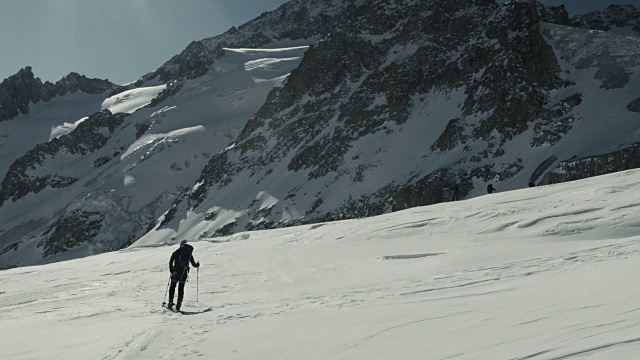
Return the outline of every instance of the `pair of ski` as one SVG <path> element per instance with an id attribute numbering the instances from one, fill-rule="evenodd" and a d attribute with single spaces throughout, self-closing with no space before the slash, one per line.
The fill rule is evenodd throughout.
<path id="1" fill-rule="evenodd" d="M 169 308 L 167 304 L 163 302 L 162 307 L 165 309 L 172 312 L 182 314 L 184 313 L 181 311 L 176 310 L 174 307 Z"/>
<path id="2" fill-rule="evenodd" d="M 191 312 L 179 311 L 174 308 L 169 308 L 166 303 L 163 303 L 162 306 L 165 309 L 174 313 L 178 313 L 184 315 L 192 315 L 204 313 L 212 311 L 213 309 L 212 307 L 208 307 L 200 311 L 195 312 Z"/>

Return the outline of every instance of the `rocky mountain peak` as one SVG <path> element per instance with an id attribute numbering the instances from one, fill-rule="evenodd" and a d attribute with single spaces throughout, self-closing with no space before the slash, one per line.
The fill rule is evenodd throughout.
<path id="1" fill-rule="evenodd" d="M 299 67 L 293 71 L 283 86 L 273 90 L 263 106 L 247 124 L 237 139 L 235 147 L 213 157 L 194 188 L 177 202 L 164 219 L 163 225 L 169 225 L 176 214 L 207 209 L 208 205 L 224 206 L 219 194 L 239 193 L 240 179 L 255 179 L 256 183 L 293 184 L 288 188 L 270 189 L 272 195 L 293 204 L 302 204 L 294 217 L 280 204 L 272 209 L 252 209 L 255 199 L 236 198 L 236 205 L 246 204 L 246 215 L 231 223 L 210 224 L 218 235 L 226 232 L 363 216 L 448 200 L 452 196 L 447 189 L 457 186 L 461 197 L 472 191 L 474 182 L 499 178 L 507 180 L 522 170 L 522 159 L 501 159 L 505 153 L 504 145 L 527 130 L 533 121 L 544 114 L 549 92 L 566 86 L 559 76 L 561 71 L 552 49 L 542 37 L 538 10 L 535 2 L 514 2 L 504 5 L 485 0 L 435 1 L 392 0 L 381 2 L 349 2 L 330 33 L 307 51 Z M 402 143 L 412 153 L 399 174 L 390 177 L 385 159 L 399 155 L 392 141 L 410 133 L 423 133 L 420 137 Z M 457 152 L 459 169 L 444 169 L 428 163 L 454 148 L 465 150 Z M 432 122 L 445 122 L 446 126 L 427 126 Z M 339 195 L 344 188 L 353 189 L 352 193 Z M 300 190 L 302 181 L 307 190 Z"/>
<path id="2" fill-rule="evenodd" d="M 605 31 L 625 29 L 636 33 L 640 33 L 640 9 L 630 4 L 624 5 L 618 5 L 614 4 L 609 6 L 604 10 L 600 11 L 594 11 L 583 15 L 579 15 L 572 18 L 572 26 L 581 27 L 596 30 Z"/>
<path id="3" fill-rule="evenodd" d="M 42 101 L 46 102 L 57 96 L 61 96 L 79 91 L 89 94 L 95 94 L 102 93 L 117 86 L 107 80 L 95 79 L 91 79 L 79 74 L 72 72 L 54 84 L 50 82 L 43 83 L 40 79 L 35 76 L 29 65 L 3 81 L 0 85 L 0 121 L 10 120 L 20 115 L 29 113 L 29 104 L 34 104 Z"/>
<path id="4" fill-rule="evenodd" d="M 47 98 L 43 85 L 39 78 L 36 78 L 32 71 L 32 68 L 28 66 L 20 70 L 15 74 L 4 80 L 0 85 L 0 121 L 11 119 L 19 115 L 28 113 L 28 104 L 31 102 L 36 103 Z"/>
<path id="5" fill-rule="evenodd" d="M 164 82 L 182 79 L 193 79 L 204 75 L 216 60 L 224 54 L 223 47 L 238 48 L 259 48 L 276 41 L 285 40 L 298 41 L 305 45 L 313 44 L 322 37 L 330 33 L 341 17 L 344 9 L 363 2 L 359 0 L 293 0 L 284 4 L 274 11 L 265 12 L 255 19 L 237 27 L 233 27 L 221 35 L 190 43 L 184 51 L 171 59 L 155 71 L 146 75 L 138 81 L 137 86 L 153 79 L 159 79 Z"/>
<path id="6" fill-rule="evenodd" d="M 54 84 L 48 82 L 44 85 L 50 89 L 50 93 L 54 96 L 62 96 L 68 93 L 73 93 L 80 91 L 89 94 L 96 94 L 104 92 L 114 88 L 116 85 L 107 80 L 92 78 L 88 78 L 85 76 L 75 72 L 71 72 L 60 80 Z"/>
<path id="7" fill-rule="evenodd" d="M 537 3 L 538 11 L 540 15 L 540 20 L 544 22 L 553 23 L 555 24 L 571 26 L 572 22 L 569 14 L 564 5 L 554 6 L 547 6 L 541 3 Z"/>

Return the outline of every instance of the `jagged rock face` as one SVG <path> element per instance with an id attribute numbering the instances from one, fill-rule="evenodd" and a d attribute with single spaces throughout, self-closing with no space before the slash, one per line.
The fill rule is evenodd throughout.
<path id="1" fill-rule="evenodd" d="M 576 119 L 574 115 L 568 115 L 578 106 L 582 103 L 582 94 L 578 93 L 562 100 L 550 108 L 546 109 L 540 121 L 536 122 L 534 126 L 534 137 L 531 143 L 531 147 L 539 147 L 543 146 L 554 145 L 564 138 L 565 135 L 571 130 Z"/>
<path id="2" fill-rule="evenodd" d="M 57 222 L 44 234 L 49 236 L 41 241 L 39 246 L 43 247 L 43 253 L 45 257 L 61 253 L 78 246 L 97 235 L 101 228 L 104 216 L 97 212 L 92 212 L 75 209 L 68 216 L 61 219 Z"/>
<path id="3" fill-rule="evenodd" d="M 0 206 L 9 201 L 16 201 L 31 193 L 37 193 L 49 186 L 53 188 L 62 188 L 71 185 L 77 181 L 76 177 L 60 175 L 58 169 L 53 168 L 47 169 L 47 161 L 52 160 L 59 154 L 65 154 L 78 157 L 90 154 L 103 147 L 117 127 L 123 123 L 125 115 L 121 114 L 115 115 L 106 110 L 95 114 L 90 117 L 69 134 L 53 139 L 46 143 L 40 144 L 12 164 L 3 181 L 0 190 Z M 45 173 L 39 168 L 46 168 Z M 29 173 L 36 170 L 34 174 Z"/>
<path id="4" fill-rule="evenodd" d="M 564 5 L 556 6 L 547 6 L 538 2 L 538 11 L 540 15 L 540 20 L 545 22 L 552 23 L 560 25 L 572 26 L 572 21 L 567 10 Z"/>
<path id="5" fill-rule="evenodd" d="M 573 26 L 586 28 L 594 30 L 607 31 L 617 28 L 629 28 L 639 34 L 640 34 L 640 10 L 634 6 L 629 4 L 630 5 L 611 5 L 602 11 L 596 11 L 573 17 L 571 23 Z"/>
<path id="6" fill-rule="evenodd" d="M 241 26 L 232 28 L 221 35 L 200 41 L 194 41 L 181 53 L 170 60 L 154 72 L 146 75 L 138 81 L 137 86 L 154 79 L 159 79 L 164 82 L 182 79 L 192 79 L 202 76 L 210 69 L 214 62 L 224 54 L 223 48 L 258 48 L 275 41 L 286 39 L 291 40 L 305 40 L 322 37 L 330 33 L 343 9 L 359 1 L 353 0 L 294 0 L 286 3 L 276 10 L 264 13 L 257 18 Z"/>
<path id="7" fill-rule="evenodd" d="M 541 113 L 545 98 L 544 92 L 562 84 L 557 74 L 559 70 L 551 49 L 541 38 L 535 12 L 530 7 L 519 4 L 506 8 L 496 8 L 489 2 L 478 2 L 484 5 L 478 12 L 457 17 L 456 13 L 474 2 L 447 3 L 436 1 L 416 3 L 390 15 L 380 3 L 362 5 L 358 10 L 363 14 L 358 19 L 329 37 L 309 51 L 300 67 L 294 71 L 284 87 L 273 92 L 265 105 L 249 123 L 238 138 L 238 147 L 244 153 L 259 147 L 274 134 L 279 141 L 273 148 L 259 153 L 256 163 L 260 164 L 282 158 L 299 148 L 288 168 L 292 171 L 311 169 L 310 180 L 337 169 L 343 154 L 350 148 L 349 143 L 367 135 L 391 130 L 384 127 L 388 121 L 402 126 L 410 115 L 413 96 L 439 89 L 463 88 L 467 96 L 462 108 L 466 115 L 495 110 L 475 128 L 472 135 L 476 139 L 495 140 L 497 144 L 523 131 L 529 121 Z M 335 129 L 332 136 L 322 135 L 333 116 L 341 127 Z M 414 52 L 400 61 L 389 61 L 402 51 Z M 486 23 L 478 19 L 484 16 L 494 16 L 494 21 Z M 522 63 L 523 67 L 507 68 L 509 62 Z M 492 139 L 492 130 L 500 131 L 501 139 Z M 305 101 L 304 106 L 297 105 L 306 97 L 315 97 L 314 101 Z M 389 34 L 401 20 L 404 26 Z M 461 52 L 457 58 L 449 57 L 456 49 Z M 506 35 L 510 31 L 518 34 L 512 39 Z M 353 93 L 348 90 L 355 85 L 359 87 Z M 387 36 L 378 42 L 369 39 Z M 485 33 L 495 38 L 481 38 Z M 487 41 L 497 41 L 487 48 Z M 448 148 L 455 145 L 449 140 Z"/>
<path id="8" fill-rule="evenodd" d="M 495 165 L 490 163 L 504 155 L 503 145 L 527 130 L 533 121 L 553 111 L 546 110 L 547 92 L 565 86 L 553 50 L 542 38 L 537 6 L 530 3 L 514 3 L 501 7 L 492 1 L 399 1 L 365 2 L 346 11 L 345 20 L 330 35 L 309 50 L 301 64 L 291 75 L 283 87 L 274 90 L 256 116 L 247 123 L 234 148 L 213 157 L 194 189 L 176 203 L 162 221 L 165 226 L 189 209 L 206 211 L 206 204 L 217 204 L 217 196 L 240 191 L 238 184 L 293 182 L 286 193 L 277 194 L 292 204 L 305 203 L 296 216 L 290 216 L 282 205 L 267 209 L 248 204 L 246 213 L 234 221 L 220 224 L 224 232 L 373 215 L 406 208 L 462 198 L 474 188 L 473 180 L 510 179 L 523 169 L 522 159 L 517 158 Z M 414 142 L 414 151 L 429 162 L 450 149 L 467 149 L 459 161 L 472 165 L 451 169 L 420 165 L 422 160 L 415 160 L 377 188 L 335 198 L 330 203 L 324 198 L 344 185 L 368 188 L 372 185 L 366 178 L 385 166 L 386 139 L 403 136 L 404 129 L 415 125 L 416 108 L 424 106 L 428 119 L 430 98 L 458 99 L 447 112 L 458 113 L 440 133 L 424 134 L 432 142 Z M 357 149 L 378 138 L 380 150 L 362 157 Z M 300 181 L 318 185 L 316 194 L 301 193 Z"/>
<path id="9" fill-rule="evenodd" d="M 162 195 L 155 201 L 136 212 L 130 211 L 131 199 L 109 192 L 96 194 L 90 197 L 84 196 L 75 199 L 49 227 L 45 233 L 41 234 L 42 239 L 37 246 L 42 248 L 44 257 L 54 256 L 82 246 L 89 246 L 92 254 L 118 250 L 128 246 L 146 232 L 148 226 L 154 222 L 158 204 L 167 198 L 166 194 Z M 17 248 L 21 243 L 12 245 Z"/>
<path id="10" fill-rule="evenodd" d="M 48 100 L 47 94 L 42 83 L 33 74 L 29 66 L 0 83 L 0 121 L 11 119 L 21 114 L 26 114 L 29 110 L 28 106 L 30 102 L 36 103 L 42 100 Z"/>
<path id="11" fill-rule="evenodd" d="M 107 80 L 97 79 L 91 79 L 77 73 L 72 72 L 54 84 L 47 82 L 45 83 L 45 87 L 47 87 L 52 97 L 61 96 L 79 91 L 89 94 L 100 94 L 114 88 L 116 85 Z"/>
<path id="12" fill-rule="evenodd" d="M 35 77 L 30 66 L 22 69 L 16 74 L 4 80 L 0 85 L 0 121 L 10 120 L 20 115 L 29 113 L 29 104 L 44 101 L 46 102 L 57 96 L 60 96 L 78 91 L 84 92 L 88 94 L 95 94 L 107 91 L 116 86 L 107 80 L 95 79 L 90 79 L 76 73 L 71 73 L 53 85 L 49 82 L 42 83 L 40 79 Z"/>
<path id="13" fill-rule="evenodd" d="M 570 160 L 562 161 L 553 171 L 546 173 L 541 182 L 542 185 L 578 180 L 590 177 L 602 175 L 625 170 L 635 169 L 640 167 L 640 143 L 634 144 L 616 152 Z"/>
<path id="14" fill-rule="evenodd" d="M 640 113 L 640 98 L 639 98 L 628 104 L 627 109 L 631 112 L 633 112 Z"/>

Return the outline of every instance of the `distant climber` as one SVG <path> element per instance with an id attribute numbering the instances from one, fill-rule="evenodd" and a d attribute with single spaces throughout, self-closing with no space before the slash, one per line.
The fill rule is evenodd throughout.
<path id="1" fill-rule="evenodd" d="M 452 200 L 454 201 L 458 201 L 460 198 L 460 190 L 458 185 L 456 184 L 451 187 L 452 195 Z"/>
<path id="2" fill-rule="evenodd" d="M 487 186 L 487 190 L 488 194 L 492 194 L 496 189 L 494 188 L 492 184 L 490 184 Z"/>
<path id="3" fill-rule="evenodd" d="M 169 263 L 169 267 L 171 274 L 171 280 L 169 292 L 169 302 L 167 306 L 170 310 L 173 310 L 173 302 L 175 291 L 175 287 L 179 282 L 178 291 L 178 297 L 176 305 L 176 311 L 180 311 L 180 310 L 184 295 L 184 288 L 187 280 L 189 269 L 189 263 L 198 269 L 200 263 L 195 261 L 192 255 L 194 248 L 188 244 L 186 240 L 182 240 L 179 249 L 173 252 Z"/>

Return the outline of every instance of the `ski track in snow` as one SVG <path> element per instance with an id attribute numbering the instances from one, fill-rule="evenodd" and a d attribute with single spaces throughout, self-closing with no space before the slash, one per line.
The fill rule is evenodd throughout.
<path id="1" fill-rule="evenodd" d="M 168 280 L 167 261 L 174 246 L 133 247 L 124 251 L 47 265 L 0 271 L 0 300 L 7 311 L 0 313 L 0 334 L 3 359 L 190 359 L 211 358 L 234 359 L 393 359 L 634 359 L 640 351 L 640 291 L 633 277 L 640 271 L 640 225 L 636 212 L 640 197 L 637 187 L 640 171 L 630 171 L 577 182 L 491 195 L 471 200 L 408 210 L 379 217 L 241 234 L 195 242 L 195 258 L 203 264 L 199 272 L 192 268 L 181 315 L 160 308 Z M 199 301 L 196 301 L 196 278 L 199 283 Z"/>

